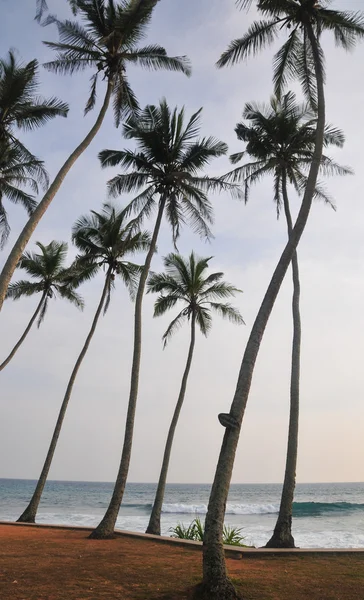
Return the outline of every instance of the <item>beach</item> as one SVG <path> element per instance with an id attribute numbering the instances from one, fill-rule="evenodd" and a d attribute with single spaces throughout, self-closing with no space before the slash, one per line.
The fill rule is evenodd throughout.
<path id="1" fill-rule="evenodd" d="M 191 600 L 194 587 L 201 579 L 202 551 L 172 546 L 149 540 L 138 540 L 120 536 L 112 540 L 89 540 L 87 531 L 42 528 L 22 525 L 0 525 L 0 599 L 12 600 Z M 249 557 L 242 560 L 227 559 L 227 568 L 235 584 L 246 599 L 253 600 L 355 600 L 362 600 L 364 585 L 364 558 L 364 554 L 321 556 L 309 555 L 291 556 Z"/>
<path id="2" fill-rule="evenodd" d="M 297 484 L 294 507 L 293 532 L 297 546 L 304 548 L 364 548 L 364 483 L 327 483 L 321 484 Z M 113 487 L 113 483 L 48 481 L 42 499 L 37 519 L 38 523 L 94 527 L 99 523 L 108 505 Z M 225 522 L 231 526 L 241 528 L 247 545 L 263 546 L 268 540 L 274 527 L 278 512 L 281 486 L 277 484 L 233 484 L 230 489 Z M 210 488 L 209 484 L 167 484 L 162 516 L 162 534 L 171 535 L 170 528 L 179 523 L 189 524 L 198 515 L 202 520 L 206 513 Z M 156 488 L 155 484 L 129 483 L 127 487 L 116 525 L 118 529 L 144 532 L 147 526 Z M 0 521 L 15 521 L 24 509 L 31 496 L 35 486 L 35 480 L 0 479 Z"/>

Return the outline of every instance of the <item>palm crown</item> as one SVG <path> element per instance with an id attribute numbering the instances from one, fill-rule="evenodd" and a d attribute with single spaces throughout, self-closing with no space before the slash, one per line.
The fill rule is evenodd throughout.
<path id="1" fill-rule="evenodd" d="M 37 241 L 36 243 L 41 253 L 25 252 L 22 256 L 17 268 L 24 269 L 31 278 L 36 281 L 21 280 L 15 283 L 10 284 L 7 293 L 7 298 L 11 298 L 17 300 L 24 296 L 31 296 L 39 293 L 43 295 L 43 300 L 40 311 L 38 321 L 38 328 L 44 319 L 48 307 L 49 299 L 59 297 L 67 300 L 73 304 L 78 308 L 83 309 L 84 305 L 83 301 L 80 295 L 76 293 L 74 289 L 78 284 L 75 276 L 70 277 L 70 268 L 65 268 L 65 263 L 68 247 L 66 243 L 62 242 L 53 241 L 46 246 Z"/>
<path id="2" fill-rule="evenodd" d="M 233 170 L 228 176 L 234 181 L 243 179 L 245 187 L 245 202 L 248 198 L 251 184 L 256 183 L 265 175 L 272 175 L 274 179 L 274 200 L 276 204 L 278 217 L 282 203 L 282 185 L 283 177 L 293 186 L 298 194 L 302 194 L 307 184 L 307 172 L 311 164 L 315 146 L 316 126 L 316 119 L 309 108 L 308 104 L 297 104 L 294 92 L 287 92 L 280 101 L 276 97 L 272 97 L 269 107 L 247 102 L 242 117 L 247 120 L 247 124 L 242 122 L 237 125 L 235 130 L 239 139 L 246 143 L 246 150 L 232 155 L 229 159 L 236 164 L 247 155 L 255 160 Z M 344 175 L 353 173 L 350 169 L 339 165 L 331 158 L 323 154 L 321 158 L 320 170 L 323 175 Z M 324 135 L 324 146 L 332 145 L 342 147 L 345 139 L 342 131 L 327 124 Z M 333 205 L 321 184 L 317 184 L 315 190 L 315 197 Z"/>
<path id="3" fill-rule="evenodd" d="M 222 280 L 224 273 L 219 272 L 206 275 L 210 258 L 199 258 L 192 252 L 187 260 L 177 253 L 172 253 L 164 258 L 165 273 L 151 275 L 147 284 L 149 292 L 160 294 L 155 303 L 154 316 L 160 316 L 180 302 L 184 304 L 183 308 L 170 324 L 163 336 L 165 346 L 169 339 L 182 324 L 187 319 L 193 318 L 197 323 L 202 333 L 207 336 L 211 328 L 212 322 L 211 312 L 214 312 L 234 323 L 240 324 L 244 322 L 240 312 L 229 303 L 218 301 L 228 298 L 242 291 Z"/>
<path id="4" fill-rule="evenodd" d="M 76 276 L 86 279 L 90 279 L 102 268 L 106 268 L 109 275 L 108 288 L 104 311 L 109 307 L 110 295 L 113 288 L 115 275 L 121 278 L 133 297 L 141 269 L 141 267 L 125 259 L 125 255 L 148 250 L 150 243 L 150 235 L 146 232 L 135 232 L 135 223 L 127 220 L 126 210 L 118 210 L 110 204 L 104 203 L 102 212 L 91 211 L 91 215 L 84 216 L 77 220 L 73 228 L 72 235 L 73 241 L 81 253 L 76 257 L 75 266 Z"/>
<path id="5" fill-rule="evenodd" d="M 16 204 L 21 204 L 30 216 L 37 204 L 34 195 L 23 189 L 28 187 L 33 193 L 37 194 L 39 190 L 39 183 L 44 189 L 48 183 L 48 177 L 43 165 L 43 162 L 32 156 L 24 157 L 24 153 L 15 146 L 11 146 L 4 141 L 0 141 L 0 248 L 3 247 L 9 235 L 10 229 L 6 210 L 3 203 L 5 198 Z"/>
<path id="6" fill-rule="evenodd" d="M 37 60 L 33 60 L 24 65 L 17 62 L 13 51 L 9 51 L 7 59 L 0 59 L 0 141 L 4 140 L 16 147 L 23 154 L 21 158 L 26 160 L 35 158 L 16 137 L 15 132 L 16 128 L 27 131 L 34 129 L 43 125 L 51 119 L 57 116 L 67 116 L 68 106 L 56 98 L 44 99 L 38 95 L 38 74 L 39 68 Z"/>
<path id="7" fill-rule="evenodd" d="M 272 44 L 283 30 L 287 31 L 288 39 L 274 57 L 274 65 L 273 78 L 275 89 L 275 94 L 279 97 L 288 80 L 293 78 L 299 80 L 306 96 L 313 108 L 317 106 L 317 96 L 315 74 L 315 56 L 319 61 L 321 70 L 324 75 L 324 64 L 322 50 L 318 47 L 318 56 L 314 47 L 308 30 L 312 31 L 318 43 L 322 32 L 328 31 L 334 34 L 336 44 L 349 51 L 354 45 L 357 37 L 362 38 L 364 34 L 364 16 L 358 12 L 330 10 L 329 6 L 332 0 L 257 0 L 257 9 L 264 16 L 262 20 L 254 22 L 243 37 L 233 41 L 222 55 L 217 64 L 220 67 L 237 63 L 252 54 L 254 55 L 264 47 Z M 237 4 L 244 8 L 251 6 L 252 0 L 237 0 Z"/>
<path id="8" fill-rule="evenodd" d="M 126 71 L 128 64 L 134 64 L 150 69 L 165 69 L 184 72 L 187 76 L 190 72 L 189 61 L 184 57 L 168 57 L 164 48 L 158 45 L 136 46 L 144 37 L 153 12 L 158 0 L 87 0 L 76 0 L 73 4 L 85 25 L 70 20 L 61 21 L 54 17 L 47 17 L 46 23 L 56 22 L 60 39 L 59 43 L 45 42 L 47 46 L 58 51 L 56 60 L 44 64 L 47 69 L 61 73 L 73 73 L 91 67 L 96 68 L 96 72 L 91 78 L 91 92 L 85 108 L 86 113 L 94 107 L 96 99 L 96 92 L 98 77 L 101 73 L 112 85 L 115 120 L 117 127 L 125 116 L 138 109 L 138 102 L 128 82 Z"/>
<path id="9" fill-rule="evenodd" d="M 206 192 L 213 191 L 229 190 L 239 195 L 239 188 L 222 180 L 201 175 L 200 171 L 214 158 L 227 153 L 226 144 L 212 137 L 198 139 L 201 109 L 194 114 L 185 126 L 185 109 L 171 111 L 166 101 L 162 100 L 158 106 L 148 105 L 139 116 L 132 116 L 123 126 L 124 138 L 136 140 L 138 150 L 104 150 L 99 155 L 102 167 L 119 165 L 128 172 L 115 176 L 108 184 L 111 195 L 117 195 L 123 193 L 132 193 L 144 189 L 129 205 L 129 209 L 138 213 L 140 220 L 149 216 L 156 206 L 156 194 L 166 201 L 166 216 L 172 228 L 174 242 L 178 238 L 181 226 L 188 220 L 193 229 L 205 237 L 211 237 L 209 225 L 213 220 L 212 206 Z"/>

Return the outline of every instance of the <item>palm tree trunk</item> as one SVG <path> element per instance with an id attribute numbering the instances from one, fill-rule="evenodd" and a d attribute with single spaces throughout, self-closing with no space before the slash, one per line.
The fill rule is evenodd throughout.
<path id="1" fill-rule="evenodd" d="M 292 534 L 292 510 L 296 479 L 296 472 L 298 445 L 299 410 L 300 388 L 300 362 L 301 340 L 300 295 L 300 285 L 297 252 L 295 251 L 292 258 L 293 293 L 292 304 L 293 328 L 290 396 L 290 413 L 287 452 L 285 473 L 278 518 L 273 534 L 265 547 L 278 548 L 294 548 L 295 544 Z M 282 180 L 282 190 L 289 238 L 293 229 L 288 199 L 286 174 L 284 172 Z"/>
<path id="2" fill-rule="evenodd" d="M 99 524 L 89 537 L 95 539 L 104 539 L 113 537 L 115 525 L 124 493 L 131 455 L 134 425 L 136 406 L 137 401 L 141 355 L 142 313 L 142 305 L 145 287 L 153 255 L 155 251 L 165 205 L 167 197 L 163 195 L 160 200 L 158 213 L 152 237 L 151 243 L 141 275 L 138 287 L 135 304 L 134 329 L 134 342 L 130 390 L 122 453 L 118 473 L 110 503 L 104 516 Z"/>
<path id="3" fill-rule="evenodd" d="M 34 523 L 43 491 L 49 472 L 60 433 L 65 415 L 71 395 L 74 383 L 80 367 L 89 347 L 92 338 L 95 332 L 96 328 L 102 309 L 104 305 L 110 282 L 111 274 L 110 267 L 107 273 L 103 290 L 100 301 L 98 306 L 88 335 L 71 374 L 55 427 L 51 441 L 43 467 L 33 495 L 27 507 L 16 522 Z"/>
<path id="4" fill-rule="evenodd" d="M 0 371 L 2 371 L 8 364 L 14 356 L 21 345 L 24 341 L 33 325 L 41 309 L 43 303 L 46 297 L 47 292 L 43 292 L 41 299 L 38 305 L 23 334 L 18 341 L 6 359 L 0 365 Z"/>
<path id="5" fill-rule="evenodd" d="M 42 200 L 39 203 L 24 227 L 13 247 L 5 263 L 0 276 L 0 310 L 1 310 L 10 281 L 21 256 L 32 234 L 60 188 L 66 176 L 76 161 L 88 147 L 100 129 L 106 114 L 109 105 L 113 87 L 112 79 L 109 79 L 104 101 L 95 123 L 89 132 L 83 140 L 72 153 L 60 169 Z"/>
<path id="6" fill-rule="evenodd" d="M 177 402 L 169 430 L 163 458 L 162 466 L 159 479 L 155 498 L 148 526 L 145 533 L 149 534 L 160 535 L 161 531 L 160 522 L 166 482 L 170 458 L 174 436 L 180 413 L 184 400 L 186 391 L 187 383 L 192 361 L 195 343 L 195 316 L 193 313 L 191 320 L 191 337 L 188 355 L 186 364 L 182 379 L 181 386 Z"/>
<path id="7" fill-rule="evenodd" d="M 324 83 L 318 44 L 311 25 L 307 24 L 307 29 L 313 52 L 318 96 L 318 110 L 315 148 L 302 203 L 292 234 L 283 252 L 275 270 L 252 328 L 243 358 L 228 421 L 230 425 L 226 427 L 210 496 L 205 525 L 203 552 L 203 582 L 196 590 L 196 598 L 207 600 L 235 600 L 240 597 L 227 575 L 222 538 L 225 509 L 239 436 L 242 422 L 249 394 L 255 363 L 266 326 L 280 288 L 304 229 L 309 215 L 322 155 L 325 121 L 325 108 Z"/>

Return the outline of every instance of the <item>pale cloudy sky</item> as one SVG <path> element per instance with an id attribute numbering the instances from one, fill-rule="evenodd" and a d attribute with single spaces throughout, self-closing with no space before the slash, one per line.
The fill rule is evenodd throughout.
<path id="1" fill-rule="evenodd" d="M 327 58 L 327 119 L 345 131 L 347 140 L 344 150 L 331 153 L 337 160 L 354 168 L 356 176 L 326 183 L 339 208 L 336 213 L 322 204 L 315 204 L 299 250 L 302 290 L 303 351 L 302 362 L 301 420 L 298 481 L 364 481 L 363 403 L 364 309 L 364 208 L 362 194 L 364 183 L 362 142 L 364 87 L 363 76 L 364 44 L 349 55 L 337 49 L 326 36 L 323 42 Z M 239 367 L 250 328 L 286 238 L 285 221 L 276 222 L 270 180 L 253 189 L 248 206 L 222 195 L 213 199 L 216 215 L 213 242 L 208 246 L 186 229 L 179 248 L 186 255 L 192 248 L 202 256 L 214 255 L 210 268 L 224 271 L 226 279 L 245 291 L 235 302 L 244 316 L 246 327 L 237 327 L 216 318 L 209 339 L 199 336 L 188 390 L 175 441 L 169 476 L 171 482 L 211 482 L 223 433 L 216 414 L 229 410 Z M 238 12 L 232 0 L 162 0 L 156 8 L 148 39 L 165 46 L 170 55 L 187 54 L 193 62 L 193 76 L 189 79 L 179 74 L 130 70 L 130 79 L 142 105 L 156 102 L 165 95 L 171 105 L 185 105 L 188 114 L 203 106 L 203 133 L 224 139 L 232 153 L 243 148 L 233 132 L 246 100 L 267 101 L 271 93 L 271 49 L 241 66 L 218 71 L 213 65 L 230 40 L 244 33 L 254 15 Z M 90 324 L 103 285 L 101 276 L 81 289 L 87 304 L 84 314 L 60 301 L 51 303 L 45 324 L 31 334 L 11 364 L 1 374 L 0 426 L 0 477 L 33 478 L 38 477 L 70 373 Z M 50 475 L 52 479 L 114 481 L 119 462 L 129 386 L 132 339 L 133 307 L 124 289 L 119 285 L 106 318 L 102 319 L 76 383 Z M 291 328 L 291 282 L 288 276 L 273 312 L 259 355 L 233 475 L 233 482 L 277 482 L 283 479 L 288 417 Z M 144 346 L 130 481 L 157 481 L 166 434 L 178 391 L 188 345 L 188 331 L 180 331 L 164 352 L 160 339 L 172 314 L 165 319 L 152 319 L 153 298 L 147 297 L 144 307 Z M 113 172 L 99 170 L 97 154 L 101 149 L 124 147 L 110 113 L 100 134 L 73 169 L 31 241 L 70 240 L 70 229 L 75 219 L 92 208 L 98 210 L 106 197 L 106 185 Z M 56 95 L 71 104 L 68 120 L 59 119 L 27 137 L 27 144 L 45 161 L 51 177 L 91 126 L 95 112 L 83 119 L 83 109 L 87 98 L 89 73 L 65 78 L 41 71 L 41 94 Z M 0 49 L 1 57 L 13 46 L 25 61 L 37 57 L 41 63 L 52 59 L 52 53 L 41 42 L 58 38 L 54 27 L 43 29 L 33 21 L 35 0 L 1 0 Z M 0 317 L 1 355 L 5 357 L 24 329 L 38 300 L 34 299 L 6 303 Z M 161 258 L 172 249 L 170 230 L 164 224 L 153 269 L 161 268 Z M 14 235 L 18 233 L 26 215 L 11 206 L 9 214 Z M 50 9 L 60 17 L 68 16 L 65 0 L 49 0 Z M 216 161 L 209 173 L 224 173 L 228 168 L 228 159 L 223 158 Z M 361 10 L 361 0 L 333 3 L 346 9 Z M 11 237 L 0 262 L 12 245 Z M 131 199 L 120 198 L 120 205 Z"/>

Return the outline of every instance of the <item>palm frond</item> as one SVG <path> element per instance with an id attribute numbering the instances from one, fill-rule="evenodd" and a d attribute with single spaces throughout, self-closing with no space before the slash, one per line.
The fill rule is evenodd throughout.
<path id="1" fill-rule="evenodd" d="M 137 290 L 139 281 L 143 268 L 143 266 L 128 262 L 119 261 L 116 271 L 123 281 L 123 282 L 128 290 L 131 300 L 135 300 Z"/>
<path id="2" fill-rule="evenodd" d="M 123 120 L 135 114 L 139 114 L 139 104 L 136 96 L 130 86 L 125 74 L 120 74 L 115 78 L 115 82 L 113 92 L 113 103 L 115 123 L 117 128 Z"/>
<path id="3" fill-rule="evenodd" d="M 27 106 L 26 113 L 21 115 L 17 122 L 18 127 L 27 131 L 31 131 L 46 124 L 48 122 L 57 116 L 67 117 L 69 110 L 68 104 L 55 97 L 48 99 L 41 99 L 35 98 L 32 105 Z"/>
<path id="4" fill-rule="evenodd" d="M 191 76 L 191 65 L 190 61 L 186 56 L 174 57 L 168 57 L 164 48 L 156 45 L 150 45 L 126 54 L 125 58 L 126 61 L 135 63 L 145 68 L 156 70 L 163 69 L 173 71 L 181 72 L 188 76 Z"/>
<path id="5" fill-rule="evenodd" d="M 174 307 L 179 300 L 180 300 L 180 296 L 173 296 L 171 293 L 167 296 L 162 296 L 164 295 L 159 296 L 155 302 L 154 307 L 154 317 L 163 316 L 165 312 Z M 154 291 L 149 289 L 148 291 Z"/>
<path id="6" fill-rule="evenodd" d="M 169 325 L 162 338 L 164 342 L 164 346 L 165 348 L 167 344 L 170 339 L 183 324 L 185 321 L 187 317 L 185 310 L 182 310 L 171 322 Z"/>
<path id="7" fill-rule="evenodd" d="M 339 11 L 324 9 L 320 9 L 319 13 L 322 30 L 330 31 L 334 33 L 335 43 L 348 51 L 352 50 L 355 45 L 357 38 L 364 38 L 364 15 L 360 12 Z"/>
<path id="8" fill-rule="evenodd" d="M 56 289 L 59 294 L 61 298 L 66 299 L 72 304 L 81 310 L 85 309 L 84 308 L 84 301 L 82 297 L 73 289 L 69 285 L 66 284 L 62 285 L 56 285 Z"/>
<path id="9" fill-rule="evenodd" d="M 297 75 L 297 63 L 301 48 L 300 37 L 297 26 L 290 35 L 287 41 L 274 56 L 273 65 L 273 78 L 274 90 L 277 97 L 280 98 L 282 94 L 282 90 L 286 87 L 288 81 L 295 78 Z"/>
<path id="10" fill-rule="evenodd" d="M 210 302 L 211 309 L 222 317 L 227 319 L 231 322 L 237 324 L 245 324 L 245 323 L 238 309 L 237 309 L 230 304 L 225 302 L 225 304 L 221 303 Z"/>
<path id="11" fill-rule="evenodd" d="M 212 318 L 210 312 L 207 308 L 200 306 L 198 306 L 198 308 L 196 312 L 196 321 L 199 327 L 202 334 L 206 337 L 207 337 L 211 329 L 212 325 Z"/>
<path id="12" fill-rule="evenodd" d="M 274 19 L 270 21 L 258 21 L 253 23 L 249 28 L 246 34 L 241 38 L 235 40 L 230 44 L 228 48 L 221 56 L 217 64 L 218 68 L 236 64 L 246 58 L 257 53 L 266 46 L 272 44 L 277 37 L 279 32 L 279 23 L 282 21 Z"/>
<path id="13" fill-rule="evenodd" d="M 243 291 L 230 284 L 223 282 L 217 282 L 203 290 L 200 294 L 201 299 L 206 302 L 227 298 L 239 293 Z M 219 273 L 213 275 L 218 276 L 218 280 L 220 280 L 224 273 Z"/>
<path id="14" fill-rule="evenodd" d="M 18 300 L 25 296 L 31 296 L 39 293 L 45 291 L 42 283 L 38 283 L 32 282 L 25 280 L 20 280 L 10 284 L 7 291 L 6 297 L 14 300 Z"/>
<path id="15" fill-rule="evenodd" d="M 3 205 L 1 199 L 0 201 L 0 249 L 3 249 L 9 236 L 10 232 L 10 228 L 8 220 L 7 213 Z"/>
<path id="16" fill-rule="evenodd" d="M 171 294 L 174 298 L 182 300 L 184 298 L 183 293 L 181 296 L 181 291 L 178 280 L 176 282 L 176 278 L 169 274 L 163 273 L 151 273 L 147 283 L 147 293 L 158 293 Z"/>

